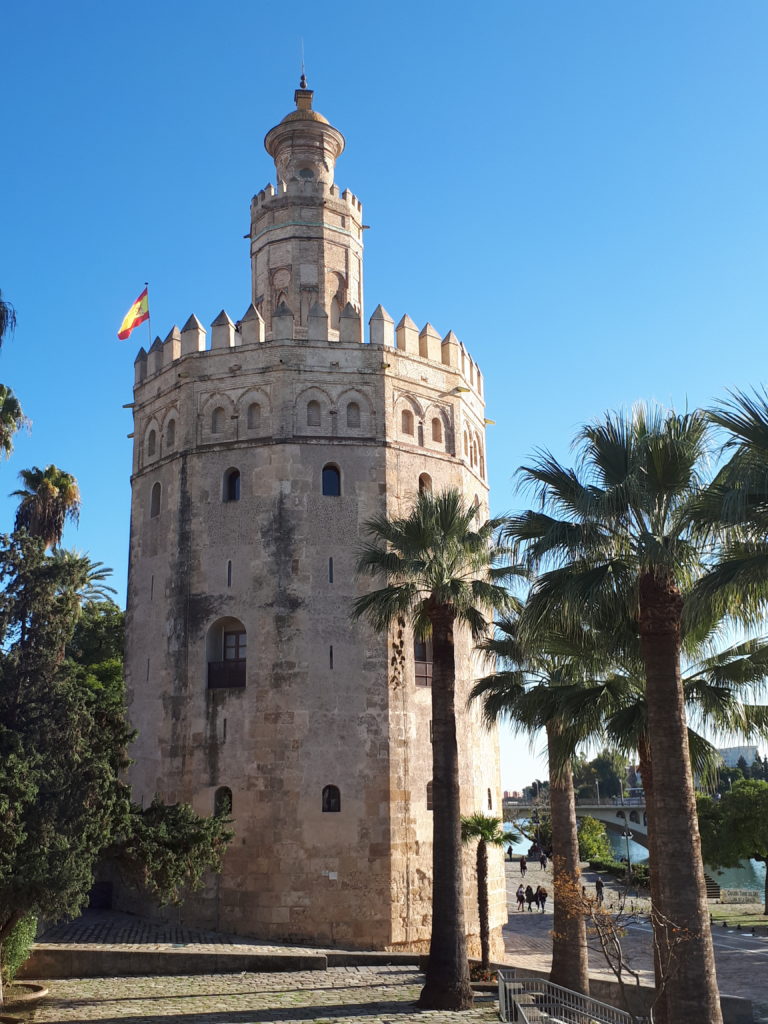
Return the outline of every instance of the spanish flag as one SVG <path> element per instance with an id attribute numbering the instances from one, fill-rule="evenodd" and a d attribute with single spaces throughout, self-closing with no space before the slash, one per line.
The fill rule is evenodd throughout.
<path id="1" fill-rule="evenodd" d="M 126 314 L 117 335 L 118 339 L 125 340 L 129 337 L 133 329 L 149 319 L 148 289 L 146 287 Z"/>

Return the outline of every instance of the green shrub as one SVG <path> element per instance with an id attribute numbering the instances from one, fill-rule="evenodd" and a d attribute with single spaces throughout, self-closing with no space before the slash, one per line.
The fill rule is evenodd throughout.
<path id="1" fill-rule="evenodd" d="M 613 860 L 598 860 L 589 860 L 590 869 L 594 871 L 604 871 L 614 876 L 623 881 L 626 875 L 626 864 Z M 635 886 L 648 887 L 649 883 L 649 867 L 645 864 L 634 864 L 631 869 L 630 878 L 630 884 Z"/>
<path id="2" fill-rule="evenodd" d="M 612 851 L 605 824 L 592 817 L 586 816 L 578 820 L 578 831 L 579 855 L 581 860 L 608 860 L 612 858 Z"/>
<path id="3" fill-rule="evenodd" d="M 0 966 L 2 970 L 3 983 L 8 984 L 13 981 L 19 968 L 27 959 L 37 931 L 37 918 L 33 914 L 29 914 L 19 920 L 6 939 L 0 950 Z"/>

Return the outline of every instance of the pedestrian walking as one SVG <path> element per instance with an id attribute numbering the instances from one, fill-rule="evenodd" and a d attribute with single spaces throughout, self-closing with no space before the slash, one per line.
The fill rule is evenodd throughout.
<path id="1" fill-rule="evenodd" d="M 513 848 L 511 844 L 508 848 L 507 853 L 508 859 L 511 863 L 513 860 Z"/>
<path id="2" fill-rule="evenodd" d="M 521 882 L 516 892 L 516 896 L 518 905 L 518 911 L 524 911 L 525 894 L 525 890 Z"/>
<path id="3" fill-rule="evenodd" d="M 546 888 L 542 886 L 538 886 L 538 899 L 540 911 L 543 914 L 545 910 L 546 901 L 548 897 L 548 892 Z"/>
<path id="4" fill-rule="evenodd" d="M 529 912 L 532 912 L 532 907 L 531 905 L 534 899 L 534 893 L 531 885 L 528 885 L 525 890 L 525 900 L 527 903 Z"/>
<path id="5" fill-rule="evenodd" d="M 547 856 L 543 851 L 539 859 L 540 867 L 542 870 L 546 870 L 547 864 Z"/>
<path id="6" fill-rule="evenodd" d="M 519 865 L 521 876 L 525 877 L 527 870 L 527 861 L 524 855 L 520 857 Z"/>
<path id="7" fill-rule="evenodd" d="M 598 878 L 595 883 L 595 887 L 597 900 L 597 906 L 601 906 L 603 902 L 604 896 L 604 884 L 602 879 Z"/>

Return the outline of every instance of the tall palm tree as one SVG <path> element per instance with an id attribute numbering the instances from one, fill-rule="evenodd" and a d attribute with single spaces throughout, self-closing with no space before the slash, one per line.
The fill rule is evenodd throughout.
<path id="1" fill-rule="evenodd" d="M 544 639 L 535 645 L 521 642 L 518 616 L 499 620 L 495 636 L 482 642 L 481 650 L 501 663 L 503 669 L 478 681 L 470 692 L 470 700 L 482 699 L 483 717 L 489 725 L 506 718 L 516 731 L 546 730 L 549 767 L 549 797 L 553 850 L 553 952 L 550 978 L 555 983 L 578 992 L 589 993 L 588 955 L 584 915 L 578 911 L 572 894 L 578 891 L 580 873 L 576 814 L 571 759 L 580 736 L 574 733 L 571 719 L 564 717 L 561 710 L 562 692 L 568 692 L 583 672 L 582 663 L 577 659 L 552 653 Z"/>
<path id="2" fill-rule="evenodd" d="M 27 420 L 22 410 L 21 405 L 11 389 L 4 385 L 0 385 L 0 449 L 8 458 L 13 450 L 13 437 L 20 427 L 26 424 Z"/>
<path id="3" fill-rule="evenodd" d="M 691 511 L 702 490 L 701 472 L 708 452 L 708 423 L 700 412 L 681 415 L 639 406 L 630 415 L 610 414 L 581 430 L 577 437 L 578 470 L 563 467 L 548 452 L 540 452 L 520 471 L 523 479 L 537 490 L 542 508 L 521 513 L 510 522 L 509 534 L 531 566 L 542 573 L 534 583 L 524 612 L 525 628 L 530 631 L 554 624 L 567 631 L 587 624 L 607 628 L 617 620 L 636 624 L 645 681 L 651 761 L 654 772 L 665 784 L 653 786 L 659 895 L 658 920 L 671 922 L 689 937 L 666 994 L 672 1024 L 700 1018 L 719 1024 L 722 1020 L 716 980 L 688 743 L 680 665 L 683 593 L 702 572 L 707 548 L 690 530 Z"/>
<path id="4" fill-rule="evenodd" d="M 47 548 L 58 546 L 61 540 L 66 519 L 78 521 L 80 505 L 80 493 L 75 477 L 53 465 L 49 465 L 43 470 L 37 467 L 21 471 L 19 475 L 24 485 L 23 489 L 14 491 L 11 495 L 21 498 L 16 516 L 15 529 L 25 528 L 32 536 L 40 538 Z"/>
<path id="5" fill-rule="evenodd" d="M 467 505 L 456 489 L 434 494 L 421 492 L 408 515 L 391 519 L 382 514 L 365 524 L 369 539 L 359 552 L 358 573 L 383 581 L 384 586 L 356 600 L 352 617 L 366 619 L 376 631 L 384 632 L 401 619 L 409 622 L 418 638 L 431 638 L 433 651 L 432 702 L 433 820 L 433 908 L 429 963 L 418 1005 L 427 1009 L 459 1010 L 471 1007 L 473 999 L 468 969 L 464 912 L 459 772 L 455 708 L 456 679 L 454 645 L 454 630 L 465 627 L 475 640 L 485 633 L 492 608 L 505 606 L 508 599 L 503 584 L 510 571 L 497 565 L 499 553 L 493 542 L 502 520 L 490 520 L 476 526 L 476 507 Z"/>
<path id="6" fill-rule="evenodd" d="M 502 820 L 479 812 L 461 819 L 461 832 L 462 840 L 466 845 L 477 839 L 476 865 L 477 873 L 478 910 L 481 951 L 481 969 L 487 972 L 490 968 L 490 938 L 488 880 L 488 846 L 501 847 L 515 837 L 501 830 Z"/>

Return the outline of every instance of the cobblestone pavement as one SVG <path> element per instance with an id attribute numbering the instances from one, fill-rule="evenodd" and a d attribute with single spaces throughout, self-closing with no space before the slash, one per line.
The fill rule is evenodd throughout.
<path id="1" fill-rule="evenodd" d="M 419 1012 L 413 1007 L 424 979 L 412 967 L 370 967 L 334 968 L 322 972 L 102 979 L 77 979 L 49 982 L 50 996 L 34 1013 L 33 1024 L 199 1024 L 379 1024 L 415 1024 L 499 1021 L 493 1000 L 479 998 L 474 1009 L 459 1014 L 440 1011 Z"/>

